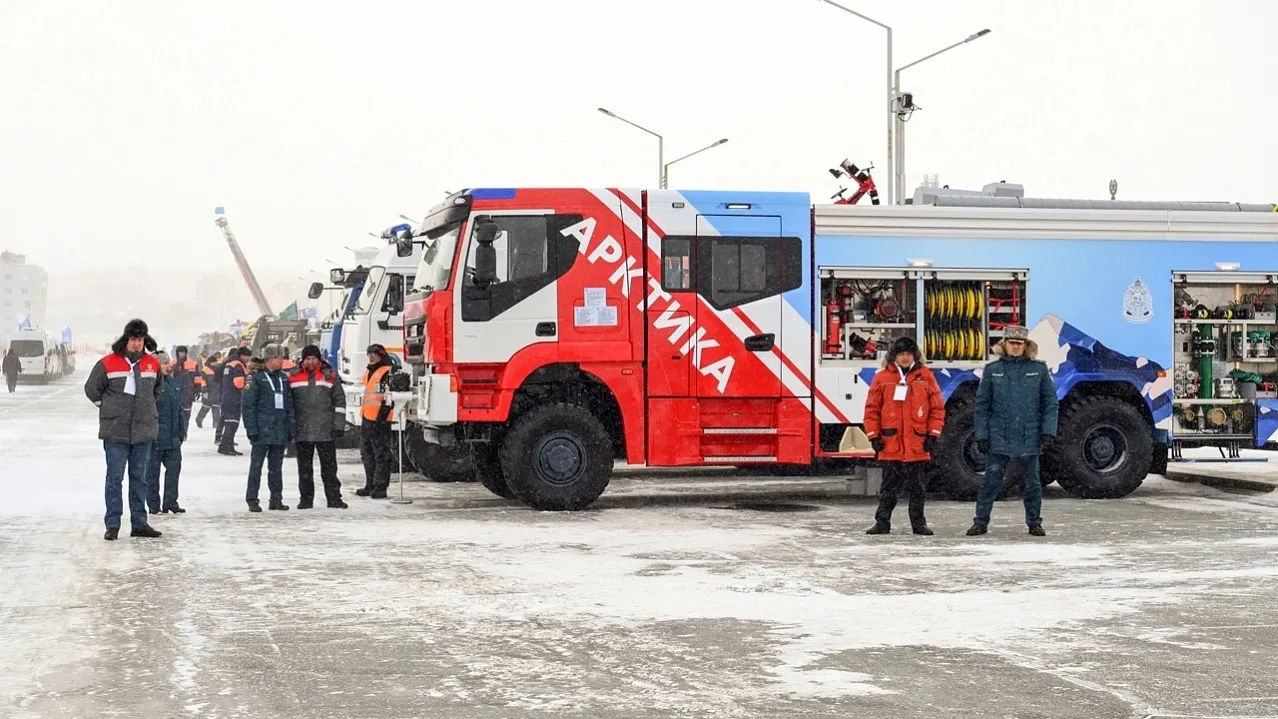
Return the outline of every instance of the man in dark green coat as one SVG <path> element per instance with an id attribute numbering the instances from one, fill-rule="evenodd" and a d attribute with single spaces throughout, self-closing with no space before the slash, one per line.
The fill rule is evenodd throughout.
<path id="1" fill-rule="evenodd" d="M 262 349 L 264 368 L 254 368 L 245 386 L 242 397 L 242 422 L 252 447 L 246 497 L 250 512 L 261 512 L 259 497 L 263 462 L 268 465 L 269 510 L 289 510 L 282 502 L 283 481 L 282 470 L 285 448 L 293 440 L 293 402 L 288 378 L 282 371 L 284 358 L 280 345 L 268 345 Z"/>
<path id="2" fill-rule="evenodd" d="M 983 483 L 978 497 L 974 522 L 967 535 L 972 536 L 986 534 L 993 505 L 1002 487 L 1005 471 L 1010 460 L 1016 458 L 1023 463 L 1025 479 L 1024 505 L 1026 522 L 1032 536 L 1045 536 L 1041 516 L 1042 490 L 1039 461 L 1044 439 L 1056 436 L 1058 423 L 1058 399 L 1050 368 L 1036 357 L 1038 348 L 1023 325 L 1006 327 L 1004 339 L 993 349 L 1000 358 L 984 367 L 978 390 L 974 418 L 976 440 L 987 461 Z"/>
<path id="3" fill-rule="evenodd" d="M 170 361 L 166 353 L 162 351 L 156 355 L 160 362 L 162 373 L 162 387 L 160 396 L 157 400 L 158 434 L 151 453 L 147 476 L 148 489 L 147 502 L 150 514 L 167 513 L 181 514 L 186 511 L 178 505 L 178 491 L 180 474 L 182 466 L 182 445 L 187 435 L 187 424 L 183 408 L 182 387 L 174 377 L 177 363 Z M 163 494 L 161 498 L 161 465 L 164 469 Z"/>

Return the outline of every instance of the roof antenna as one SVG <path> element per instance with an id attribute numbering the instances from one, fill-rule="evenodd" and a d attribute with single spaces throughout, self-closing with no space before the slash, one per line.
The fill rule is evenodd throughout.
<path id="1" fill-rule="evenodd" d="M 1118 188 L 1118 184 L 1116 179 L 1111 179 L 1109 183 L 1109 190 L 1111 197 L 1111 201 L 1115 200 Z"/>

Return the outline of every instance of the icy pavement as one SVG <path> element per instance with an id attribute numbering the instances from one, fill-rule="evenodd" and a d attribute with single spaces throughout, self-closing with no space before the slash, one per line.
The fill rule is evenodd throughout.
<path id="1" fill-rule="evenodd" d="M 152 517 L 163 539 L 102 541 L 102 457 L 94 411 L 74 378 L 0 397 L 0 472 L 7 498 L 0 515 L 0 717 L 678 717 L 1101 717 L 1278 715 L 1278 495 L 1237 494 L 1153 478 L 1128 500 L 1078 502 L 1049 487 L 1044 540 L 1026 536 L 1018 502 L 999 503 L 990 536 L 965 538 L 972 506 L 937 500 L 928 506 L 936 537 L 904 535 L 904 506 L 892 537 L 866 537 L 873 503 L 844 497 L 841 481 L 822 479 L 618 479 L 592 510 L 573 514 L 535 513 L 492 496 L 476 485 L 405 484 L 410 506 L 353 497 L 360 475 L 350 455 L 342 470 L 351 509 L 247 513 L 242 497 L 247 459 L 215 456 L 209 429 L 192 429 L 180 493 L 187 515 Z M 286 503 L 296 503 L 295 470 L 286 463 Z"/>

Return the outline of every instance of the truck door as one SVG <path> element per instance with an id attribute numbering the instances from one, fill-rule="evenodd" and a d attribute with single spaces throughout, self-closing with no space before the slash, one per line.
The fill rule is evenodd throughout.
<path id="1" fill-rule="evenodd" d="M 466 265 L 457 281 L 460 300 L 454 304 L 456 333 L 454 344 L 454 361 L 473 363 L 506 363 L 523 348 L 544 343 L 556 344 L 559 333 L 559 303 L 556 281 L 572 267 L 578 255 L 577 238 L 564 236 L 561 231 L 582 221 L 582 214 L 558 214 L 545 210 L 495 210 L 479 212 L 471 218 L 466 243 Z M 496 222 L 498 234 L 493 246 L 497 253 L 496 281 L 483 289 L 474 285 L 475 251 L 474 227 L 482 216 Z"/>
<path id="2" fill-rule="evenodd" d="M 721 354 L 736 354 L 732 369 L 733 381 L 724 383 L 722 371 L 697 372 L 696 395 L 707 398 L 760 398 L 779 399 L 782 395 L 781 372 L 781 295 L 783 262 L 781 235 L 782 224 L 780 216 L 698 215 L 697 221 L 698 292 L 704 302 L 699 303 L 698 324 L 704 328 L 721 322 L 742 339 L 730 345 L 722 339 L 718 343 L 728 352 L 712 352 L 720 347 L 701 347 L 694 360 L 700 370 L 711 370 Z M 701 345 L 706 345 L 705 333 L 698 333 Z M 745 352 L 737 354 L 741 344 Z"/>

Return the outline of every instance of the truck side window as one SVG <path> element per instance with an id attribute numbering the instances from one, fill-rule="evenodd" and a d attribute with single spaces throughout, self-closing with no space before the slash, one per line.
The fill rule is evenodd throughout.
<path id="1" fill-rule="evenodd" d="M 761 300 L 799 288 L 802 284 L 802 241 L 797 237 L 699 237 L 698 242 L 698 292 L 716 309 L 725 309 Z"/>
<path id="2" fill-rule="evenodd" d="M 579 255 L 579 240 L 574 236 L 565 237 L 561 231 L 584 220 L 581 214 L 559 214 L 555 215 L 489 215 L 497 225 L 499 234 L 494 246 L 497 251 L 497 281 L 485 289 L 476 288 L 471 281 L 475 265 L 474 254 L 475 243 L 471 238 L 462 288 L 462 320 L 467 321 L 485 321 L 495 318 L 566 274 Z"/>
<path id="3" fill-rule="evenodd" d="M 668 291 L 686 291 L 692 289 L 692 248 L 693 242 L 691 238 L 677 237 L 665 237 L 662 242 L 662 288 Z"/>

